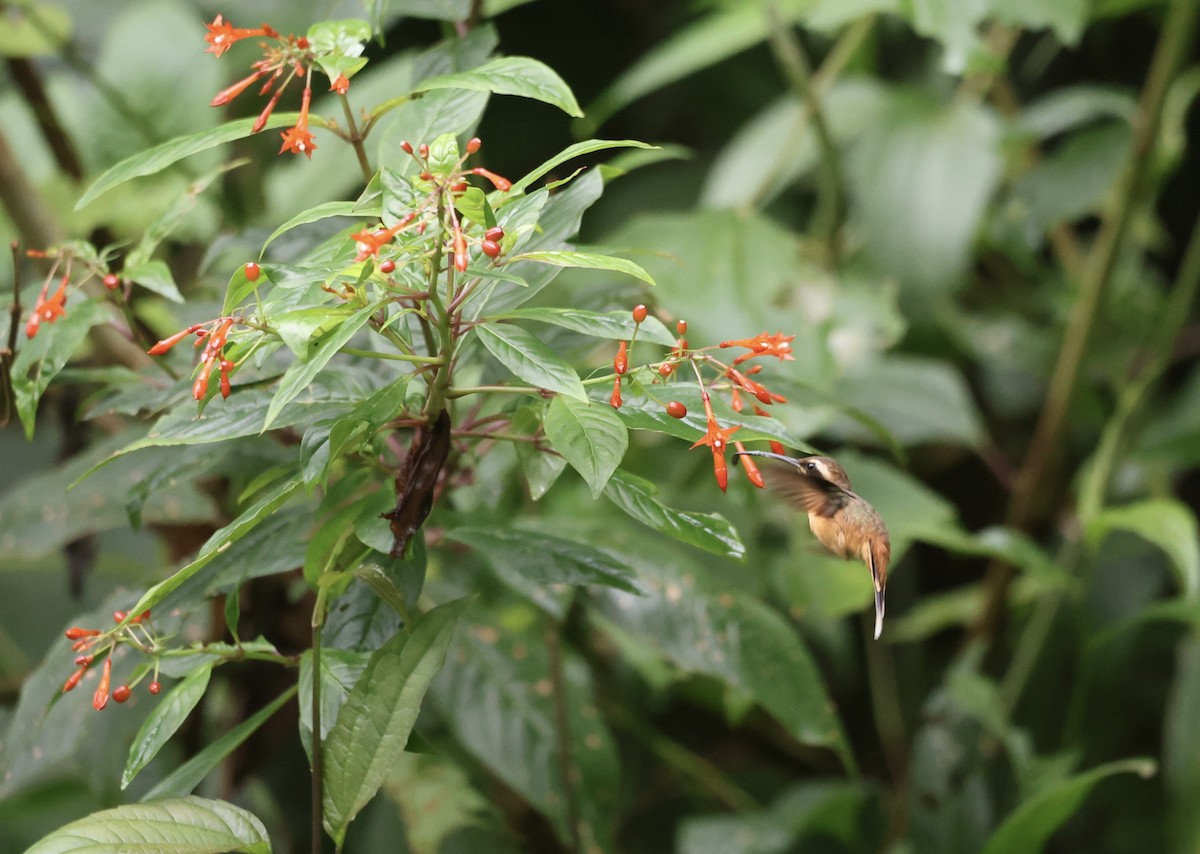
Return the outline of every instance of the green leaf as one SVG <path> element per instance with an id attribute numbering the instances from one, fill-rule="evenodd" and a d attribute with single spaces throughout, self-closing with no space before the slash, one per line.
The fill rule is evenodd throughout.
<path id="1" fill-rule="evenodd" d="M 264 433 L 289 403 L 311 385 L 313 379 L 340 350 L 371 318 L 378 308 L 375 304 L 360 309 L 344 320 L 322 340 L 308 359 L 295 361 L 284 374 L 267 410 L 261 429 Z"/>
<path id="2" fill-rule="evenodd" d="M 655 284 L 653 278 L 639 265 L 625 259 L 585 252 L 562 250 L 541 250 L 523 252 L 508 259 L 508 262 L 527 261 L 534 261 L 560 267 L 605 270 L 622 273 L 634 277 L 651 285 Z"/>
<path id="3" fill-rule="evenodd" d="M 24 341 L 18 351 L 11 368 L 12 388 L 18 413 L 24 427 L 27 439 L 33 437 L 38 402 L 51 381 L 62 369 L 83 343 L 92 327 L 105 321 L 108 316 L 107 307 L 100 301 L 90 299 L 73 306 L 53 323 L 42 322 L 35 337 Z"/>
<path id="4" fill-rule="evenodd" d="M 299 213 L 277 228 L 265 241 L 259 254 L 261 260 L 268 246 L 277 238 L 288 231 L 299 226 L 332 217 L 363 217 L 375 219 L 379 218 L 382 212 L 379 203 L 363 204 L 357 201 L 333 201 L 320 204 Z"/>
<path id="5" fill-rule="evenodd" d="M 618 809 L 620 765 L 614 741 L 597 709 L 590 669 L 582 657 L 567 645 L 562 646 L 562 705 L 557 707 L 550 677 L 551 663 L 545 631 L 553 631 L 545 617 L 525 611 L 518 620 L 503 621 L 473 616 L 457 637 L 444 668 L 431 690 L 431 697 L 457 742 L 550 821 L 562 842 L 571 839 L 565 786 L 572 785 L 583 851 L 614 851 L 613 828 Z M 571 782 L 564 781 L 559 759 L 565 754 L 571 768 Z M 566 720 L 566 740 L 558 738 L 560 709 Z"/>
<path id="6" fill-rule="evenodd" d="M 15 7 L 6 13 L 5 25 L 0 30 L 0 56 L 7 58 L 25 58 L 56 53 L 69 42 L 73 29 L 71 15 L 66 9 L 46 4 L 29 4 L 28 7 Z"/>
<path id="7" fill-rule="evenodd" d="M 340 848 L 348 826 L 361 809 L 375 796 L 396 759 L 403 753 L 426 690 L 441 666 L 458 620 L 470 600 L 460 599 L 436 608 L 415 621 L 411 635 L 399 632 L 373 655 L 362 676 L 348 696 L 325 743 L 324 826 Z"/>
<path id="8" fill-rule="evenodd" d="M 468 527 L 447 529 L 445 537 L 473 548 L 484 558 L 502 580 L 518 592 L 526 596 L 553 616 L 561 619 L 565 614 L 565 600 L 554 588 L 561 585 L 600 585 L 637 594 L 640 590 L 630 570 L 626 559 L 593 546 L 539 532 L 508 528 L 489 528 Z"/>
<path id="9" fill-rule="evenodd" d="M 184 303 L 183 295 L 179 292 L 169 268 L 164 261 L 150 260 L 133 267 L 126 267 L 122 272 L 122 276 L 151 291 L 171 301 L 178 303 Z"/>
<path id="10" fill-rule="evenodd" d="M 658 150 L 660 147 L 633 140 L 609 140 L 591 139 L 574 144 L 538 166 L 513 184 L 510 193 L 522 193 L 537 180 L 547 174 L 563 163 L 580 156 L 602 150 L 624 147 Z"/>
<path id="11" fill-rule="evenodd" d="M 556 106 L 571 116 L 581 117 L 583 113 L 566 83 L 550 68 L 539 61 L 526 57 L 513 56 L 494 59 L 468 71 L 432 77 L 417 83 L 416 91 L 422 92 L 437 89 L 464 89 L 531 98 Z"/>
<path id="12" fill-rule="evenodd" d="M 630 340 L 636 331 L 639 340 L 651 342 L 671 347 L 676 344 L 676 337 L 656 317 L 648 316 L 639 327 L 634 321 L 629 311 L 613 311 L 604 313 L 572 308 L 540 307 L 516 309 L 486 320 L 513 319 L 526 319 L 550 324 L 595 337 L 617 340 Z"/>
<path id="13" fill-rule="evenodd" d="M 206 747 L 162 780 L 142 797 L 143 803 L 186 795 L 199 785 L 210 772 L 243 743 L 280 708 L 297 693 L 297 686 L 293 685 L 264 707 L 223 735 L 208 743 Z"/>
<path id="14" fill-rule="evenodd" d="M 246 118 L 233 121 L 212 129 L 175 138 L 129 157 L 110 168 L 97 179 L 78 201 L 74 210 L 81 209 L 109 190 L 133 178 L 155 174 L 185 158 L 228 142 L 249 137 L 256 118 Z M 263 130 L 294 125 L 299 117 L 299 113 L 274 113 L 268 120 Z"/>
<path id="15" fill-rule="evenodd" d="M 224 550 L 273 514 L 304 483 L 298 475 L 280 482 L 234 520 L 210 536 L 194 561 L 180 569 L 168 578 L 150 588 L 129 611 L 130 614 L 138 614 L 156 607 L 165 597 L 194 576 Z"/>
<path id="16" fill-rule="evenodd" d="M 1112 762 L 1068 778 L 1041 791 L 1018 806 L 992 834 L 983 849 L 983 854 L 1005 854 L 1017 851 L 1040 851 L 1053 832 L 1067 820 L 1079 807 L 1095 785 L 1106 777 L 1124 773 L 1134 773 L 1143 778 L 1152 777 L 1156 771 L 1156 763 L 1149 757 Z"/>
<path id="17" fill-rule="evenodd" d="M 322 744 L 337 721 L 337 717 L 347 697 L 364 672 L 374 650 L 323 648 L 321 656 L 320 715 Z M 312 650 L 307 650 L 302 654 L 300 667 L 298 705 L 299 717 L 299 734 L 302 745 L 311 762 L 312 732 Z"/>
<path id="18" fill-rule="evenodd" d="M 383 786 L 383 791 L 399 808 L 403 818 L 405 838 L 415 853 L 442 851 L 442 843 L 462 829 L 470 827 L 486 827 L 489 833 L 502 835 L 497 821 L 491 819 L 490 803 L 472 784 L 467 772 L 452 759 L 416 753 L 404 753 L 398 757 Z"/>
<path id="19" fill-rule="evenodd" d="M 1180 587 L 1186 597 L 1193 598 L 1200 594 L 1200 535 L 1195 516 L 1190 508 L 1181 502 L 1171 499 L 1149 499 L 1128 505 L 1104 510 L 1087 527 L 1087 539 L 1093 549 L 1098 548 L 1112 531 L 1123 530 L 1133 533 L 1161 549 L 1167 556 L 1176 572 Z"/>
<path id="20" fill-rule="evenodd" d="M 143 723 L 131 745 L 121 780 L 121 788 L 125 789 L 137 775 L 155 756 L 182 724 L 204 695 L 211 674 L 212 664 L 194 670 L 162 699 Z"/>
<path id="21" fill-rule="evenodd" d="M 142 804 L 128 804 L 94 813 L 64 826 L 27 849 L 26 854 L 100 854 L 106 852 L 154 851 L 160 854 L 221 854 L 225 852 L 244 852 L 248 854 L 271 854 L 270 842 L 263 824 L 250 812 L 226 802 L 195 797 L 183 797 Z"/>
<path id="22" fill-rule="evenodd" d="M 1171 842 L 1170 851 L 1195 851 L 1200 844 L 1200 812 L 1194 808 L 1200 793 L 1200 765 L 1195 760 L 1200 754 L 1200 729 L 1194 724 L 1200 717 L 1200 642 L 1196 638 L 1194 634 L 1179 645 L 1173 684 L 1167 700 L 1164 718 L 1162 747 L 1164 788 L 1167 792 L 1170 808 L 1167 814 Z"/>
<path id="23" fill-rule="evenodd" d="M 598 497 L 623 458 L 628 447 L 628 432 L 622 421 L 607 404 L 589 401 L 581 402 L 558 395 L 549 405 L 544 420 L 545 433 L 553 446 L 587 482 L 594 498 Z"/>
<path id="24" fill-rule="evenodd" d="M 542 446 L 527 442 L 514 443 L 517 457 L 528 484 L 532 499 L 537 501 L 551 488 L 565 469 L 568 462 L 561 456 Z M 546 406 L 539 403 L 522 406 L 514 413 L 511 422 L 511 428 L 514 433 L 525 435 L 536 435 L 541 428 Z"/>
<path id="25" fill-rule="evenodd" d="M 839 754 L 847 768 L 853 767 L 853 759 L 816 663 L 791 626 L 777 613 L 742 590 L 747 581 L 741 573 L 703 573 L 669 544 L 659 541 L 628 557 L 647 592 L 641 597 L 613 591 L 596 591 L 588 600 L 596 603 L 597 618 L 612 624 L 654 650 L 684 672 L 709 675 L 750 696 L 782 724 L 793 737 L 804 743 L 830 747 Z"/>
<path id="26" fill-rule="evenodd" d="M 539 387 L 558 392 L 581 401 L 587 401 L 586 392 L 576 372 L 552 350 L 526 330 L 511 324 L 481 324 L 474 328 L 480 340 L 489 352 L 517 377 Z"/>
<path id="27" fill-rule="evenodd" d="M 712 553 L 742 560 L 747 552 L 734 527 L 720 514 L 709 514 L 681 511 L 666 507 L 654 497 L 658 489 L 650 482 L 620 469 L 616 469 L 604 490 L 605 496 L 628 515 L 651 528 L 675 539 Z"/>

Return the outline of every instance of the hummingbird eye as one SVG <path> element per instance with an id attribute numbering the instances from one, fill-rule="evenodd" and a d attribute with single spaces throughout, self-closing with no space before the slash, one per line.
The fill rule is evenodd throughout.
<path id="1" fill-rule="evenodd" d="M 811 461 L 806 463 L 805 467 L 808 472 L 814 473 L 818 473 L 818 468 L 816 463 Z"/>

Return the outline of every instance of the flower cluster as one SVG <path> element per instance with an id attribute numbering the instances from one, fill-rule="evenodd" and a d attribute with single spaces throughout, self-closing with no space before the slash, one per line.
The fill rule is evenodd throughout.
<path id="1" fill-rule="evenodd" d="M 63 693 L 69 692 L 76 688 L 98 658 L 103 658 L 103 663 L 97 688 L 93 695 L 92 704 L 97 711 L 103 710 L 111 699 L 119 704 L 127 701 L 141 676 L 134 678 L 132 685 L 126 683 L 112 689 L 112 656 L 118 644 L 125 643 L 144 648 L 153 648 L 155 644 L 150 623 L 151 612 L 147 610 L 130 618 L 120 628 L 106 632 L 96 629 L 72 627 L 65 632 L 67 639 L 73 641 L 71 650 L 79 655 L 73 660 L 78 669 L 64 682 Z M 148 687 L 150 694 L 159 694 L 161 687 L 158 678 L 158 668 L 156 663 L 153 677 Z M 123 611 L 116 611 L 113 615 L 114 622 L 120 625 L 129 616 Z"/>
<path id="2" fill-rule="evenodd" d="M 25 328 L 26 336 L 31 339 L 36 335 L 42 322 L 52 323 L 65 314 L 69 276 L 63 276 L 59 282 L 57 289 L 51 296 L 47 296 L 50 282 L 50 277 L 46 280 L 37 299 L 35 306 Z"/>
<path id="3" fill-rule="evenodd" d="M 154 344 L 147 352 L 151 355 L 163 355 L 185 338 L 193 334 L 197 337 L 194 346 L 198 348 L 203 345 L 199 372 L 192 388 L 193 396 L 196 400 L 204 400 L 207 395 L 210 376 L 214 367 L 218 367 L 220 392 L 223 398 L 227 398 L 231 391 L 230 375 L 236 366 L 234 362 L 226 358 L 223 351 L 230 331 L 235 324 L 242 322 L 240 318 L 230 317 L 219 317 L 207 325 L 193 324 Z"/>
<path id="4" fill-rule="evenodd" d="M 476 244 L 482 255 L 494 260 L 503 252 L 501 242 L 506 234 L 501 226 L 488 227 L 481 235 L 469 235 L 453 202 L 468 190 L 468 177 L 474 175 L 486 179 L 497 191 L 506 192 L 513 186 L 509 180 L 482 167 L 466 168 L 466 159 L 480 150 L 482 141 L 476 136 L 467 142 L 465 153 L 450 166 L 435 172 L 431 166 L 429 145 L 423 143 L 415 147 L 407 141 L 400 142 L 401 149 L 415 160 L 420 168 L 416 179 L 426 192 L 422 202 L 391 226 L 364 229 L 351 235 L 357 250 L 356 261 L 362 261 L 370 257 L 378 257 L 381 250 L 393 241 L 396 235 L 412 226 L 418 234 L 424 233 L 441 208 L 448 220 L 449 244 L 445 249 L 457 271 L 466 272 L 470 259 L 470 247 Z"/>
<path id="5" fill-rule="evenodd" d="M 676 324 L 677 339 L 667 355 L 661 362 L 646 367 L 656 373 L 651 383 L 667 383 L 681 364 L 691 364 L 698 382 L 706 417 L 706 432 L 691 448 L 705 446 L 711 449 L 715 479 L 723 492 L 727 489 L 728 479 L 726 456 L 731 437 L 742 425 L 722 427 L 712 408 L 710 389 L 720 388 L 729 392 L 731 409 L 740 414 L 744 409 L 743 393 L 755 398 L 753 409 L 755 415 L 770 416 L 763 407 L 786 402 L 786 398 L 772 391 L 752 377 L 763 369 L 760 363 L 739 371 L 735 366 L 759 356 L 767 355 L 791 361 L 791 342 L 795 337 L 763 332 L 753 338 L 723 341 L 716 348 L 690 349 L 686 336 L 687 322 L 679 319 Z M 620 341 L 613 362 L 614 386 L 608 403 L 616 409 L 623 405 L 621 390 L 623 380 L 629 376 L 629 348 L 633 342 Z M 741 346 L 749 351 L 727 365 L 714 356 L 711 350 Z M 764 480 L 752 458 L 741 457 L 747 477 L 756 487 L 763 488 Z M 664 409 L 672 418 L 683 419 L 688 409 L 678 401 L 667 401 Z M 645 305 L 637 305 L 632 312 L 635 328 L 634 338 L 649 314 Z M 715 375 L 716 381 L 706 385 L 702 368 Z M 772 439 L 771 446 L 776 453 L 783 453 L 782 445 Z M 746 450 L 741 442 L 735 440 L 734 445 L 738 451 Z"/>
<path id="6" fill-rule="evenodd" d="M 309 109 L 312 95 L 311 84 L 316 55 L 306 37 L 289 34 L 286 38 L 267 24 L 254 28 L 237 28 L 218 14 L 213 22 L 206 24 L 208 51 L 219 57 L 240 39 L 259 37 L 264 57 L 251 65 L 252 73 L 221 91 L 210 101 L 210 106 L 218 107 L 229 103 L 252 85 L 265 78 L 259 96 L 271 95 L 252 127 L 253 134 L 261 131 L 291 82 L 296 79 L 304 80 L 299 118 L 294 126 L 283 132 L 280 153 L 287 151 L 311 157 L 317 145 L 309 127 Z M 330 90 L 343 94 L 348 90 L 349 82 L 343 73 L 331 82 Z"/>

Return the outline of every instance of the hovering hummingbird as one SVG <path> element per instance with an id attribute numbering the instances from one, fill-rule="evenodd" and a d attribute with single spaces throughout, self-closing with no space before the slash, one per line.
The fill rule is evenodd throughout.
<path id="1" fill-rule="evenodd" d="M 890 550 L 890 539 L 884 522 L 873 506 L 851 490 L 851 482 L 845 470 L 832 458 L 825 456 L 790 457 L 765 451 L 743 451 L 736 453 L 776 459 L 781 462 L 767 467 L 766 484 L 808 515 L 810 528 L 818 541 L 837 556 L 848 559 L 861 559 L 871 571 L 875 595 L 875 639 L 880 638 L 885 608 L 885 592 Z"/>

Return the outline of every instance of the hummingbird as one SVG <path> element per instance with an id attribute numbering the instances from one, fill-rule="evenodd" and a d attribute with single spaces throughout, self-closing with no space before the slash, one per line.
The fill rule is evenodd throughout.
<path id="1" fill-rule="evenodd" d="M 847 559 L 861 559 L 870 570 L 875 593 L 875 615 L 874 638 L 880 638 L 884 618 L 887 571 L 890 557 L 890 539 L 884 522 L 873 506 L 851 489 L 851 481 L 843 467 L 828 456 L 813 455 L 796 458 L 764 451 L 742 451 L 735 453 L 770 458 L 781 462 L 766 467 L 766 485 L 808 515 L 810 528 L 818 541 L 837 556 Z"/>

